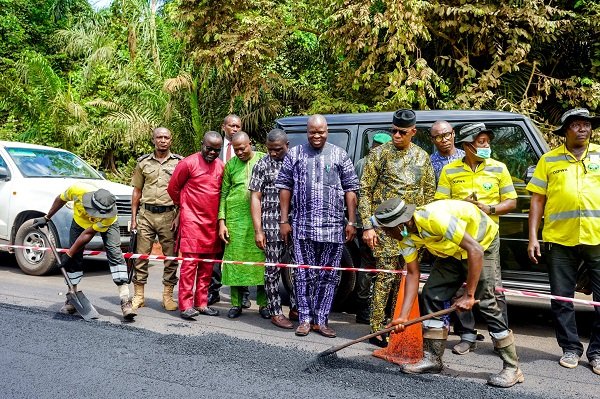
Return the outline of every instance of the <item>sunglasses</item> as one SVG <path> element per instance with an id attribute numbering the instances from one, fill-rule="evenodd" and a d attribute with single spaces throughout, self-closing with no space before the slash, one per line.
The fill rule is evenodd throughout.
<path id="1" fill-rule="evenodd" d="M 405 136 L 406 135 L 412 131 L 412 129 L 407 129 L 409 130 L 393 128 L 392 127 L 391 132 L 393 135 L 398 134 Z"/>
<path id="2" fill-rule="evenodd" d="M 221 153 L 219 152 L 221 152 L 221 148 L 216 148 L 208 146 L 205 146 L 207 152 Z"/>
<path id="3" fill-rule="evenodd" d="M 431 138 L 433 142 L 439 143 L 445 140 L 449 140 L 452 138 L 453 132 L 445 132 L 441 134 L 436 136 L 432 136 Z"/>

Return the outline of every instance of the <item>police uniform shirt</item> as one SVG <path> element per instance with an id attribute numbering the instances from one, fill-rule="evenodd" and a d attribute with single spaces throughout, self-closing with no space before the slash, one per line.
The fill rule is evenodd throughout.
<path id="1" fill-rule="evenodd" d="M 542 156 L 536 167 L 533 177 L 527 186 L 527 190 L 546 196 L 544 212 L 543 240 L 567 246 L 573 246 L 581 244 L 590 245 L 600 245 L 600 145 L 590 143 L 586 155 L 579 161 L 569 152 L 564 144 Z"/>
<path id="2" fill-rule="evenodd" d="M 142 191 L 141 204 L 146 204 L 160 206 L 170 206 L 174 205 L 172 200 L 167 191 L 167 187 L 176 166 L 183 157 L 179 155 L 171 153 L 164 159 L 162 163 L 151 153 L 143 156 L 139 158 L 132 177 L 131 184 Z"/>

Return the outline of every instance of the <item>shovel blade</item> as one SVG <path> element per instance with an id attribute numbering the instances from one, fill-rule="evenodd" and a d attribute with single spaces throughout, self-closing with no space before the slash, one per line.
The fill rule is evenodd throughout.
<path id="1" fill-rule="evenodd" d="M 67 298 L 77 311 L 84 320 L 89 321 L 93 319 L 98 319 L 100 315 L 91 303 L 87 298 L 80 290 L 75 293 L 67 293 Z"/>

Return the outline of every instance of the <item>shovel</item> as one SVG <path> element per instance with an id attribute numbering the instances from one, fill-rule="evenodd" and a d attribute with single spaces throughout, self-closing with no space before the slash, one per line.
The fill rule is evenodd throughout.
<path id="1" fill-rule="evenodd" d="M 70 304 L 72 304 L 83 319 L 90 322 L 93 319 L 98 319 L 100 315 L 84 294 L 80 291 L 75 292 L 74 287 L 69 278 L 59 255 L 54 244 L 44 232 L 38 227 L 38 230 L 42 237 L 51 249 L 57 261 L 59 268 L 61 271 L 68 286 L 69 291 L 67 292 L 66 296 Z"/>
<path id="2" fill-rule="evenodd" d="M 391 326 L 364 336 L 359 338 L 337 346 L 334 346 L 318 354 L 308 365 L 305 369 L 305 371 L 310 372 L 317 371 L 325 365 L 337 357 L 336 351 L 337 352 L 347 347 L 366 340 L 373 337 L 379 336 L 383 334 L 391 332 L 395 330 L 396 326 Z M 439 317 L 453 312 L 457 310 L 456 306 L 454 305 L 448 308 L 413 319 L 407 321 L 402 324 L 406 327 L 428 320 L 435 317 Z M 475 300 L 475 304 L 479 303 L 479 300 Z"/>

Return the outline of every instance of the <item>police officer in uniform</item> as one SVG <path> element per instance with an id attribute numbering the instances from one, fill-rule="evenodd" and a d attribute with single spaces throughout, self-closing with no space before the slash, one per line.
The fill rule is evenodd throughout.
<path id="1" fill-rule="evenodd" d="M 133 188 L 131 230 L 138 229 L 137 246 L 137 252 L 143 254 L 150 254 L 156 236 L 165 256 L 175 256 L 175 240 L 178 221 L 177 209 L 167 191 L 167 186 L 175 168 L 182 157 L 170 152 L 172 140 L 172 134 L 167 128 L 159 127 L 153 131 L 152 141 L 155 147 L 154 152 L 140 157 L 134 171 L 131 182 Z M 177 273 L 178 263 L 172 260 L 164 260 L 162 306 L 169 311 L 175 311 L 178 307 L 173 297 L 174 286 L 178 283 Z M 136 309 L 144 306 L 144 287 L 147 282 L 148 274 L 148 260 L 137 259 L 135 265 L 133 308 Z"/>

